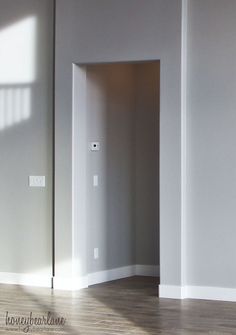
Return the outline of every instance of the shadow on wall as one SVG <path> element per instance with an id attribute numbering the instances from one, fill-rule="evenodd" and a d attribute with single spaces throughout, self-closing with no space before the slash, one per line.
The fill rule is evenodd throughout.
<path id="1" fill-rule="evenodd" d="M 113 269 L 137 264 L 146 266 L 157 267 L 159 263 L 159 210 L 158 205 L 159 171 L 159 97 L 160 65 L 159 61 L 154 62 L 101 64 L 87 65 L 87 121 L 88 143 L 95 141 L 100 142 L 100 150 L 95 152 L 89 151 L 87 165 L 88 187 L 87 199 L 89 199 L 88 223 L 89 231 L 88 272 L 90 273 Z M 99 187 L 94 188 L 92 180 L 94 175 L 98 176 Z M 94 259 L 94 248 L 99 248 L 99 257 Z"/>
<path id="2" fill-rule="evenodd" d="M 0 31 L 0 44 L 1 46 L 0 61 L 0 131 L 1 131 L 14 125 L 30 118 L 32 101 L 31 97 L 32 93 L 32 86 L 35 80 L 36 72 L 36 37 L 37 21 L 36 17 L 32 16 L 21 20 Z"/>

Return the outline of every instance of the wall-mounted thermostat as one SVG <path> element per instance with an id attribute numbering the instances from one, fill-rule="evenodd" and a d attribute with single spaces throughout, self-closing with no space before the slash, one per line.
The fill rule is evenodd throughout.
<path id="1" fill-rule="evenodd" d="M 91 151 L 99 151 L 100 149 L 100 143 L 98 142 L 92 142 L 91 141 L 90 146 Z"/>

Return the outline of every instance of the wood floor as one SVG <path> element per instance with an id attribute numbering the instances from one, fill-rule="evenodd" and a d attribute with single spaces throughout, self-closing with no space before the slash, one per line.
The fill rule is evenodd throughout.
<path id="1" fill-rule="evenodd" d="M 138 277 L 134 277 L 93 286 L 74 293 L 70 292 L 54 291 L 47 289 L 35 289 L 16 286 L 0 285 L 0 334 L 23 334 L 27 329 L 29 334 L 35 334 L 98 335 L 131 334 L 135 335 L 178 334 L 208 334 L 213 335 L 236 334 L 236 303 L 193 300 L 183 300 L 157 299 L 157 282 L 156 278 Z M 28 318 L 32 311 L 32 318 L 46 318 L 48 312 L 54 313 L 55 318 L 66 318 L 65 326 L 41 325 L 31 325 L 28 330 L 25 326 L 6 325 L 6 314 L 7 310 L 9 318 L 23 317 Z"/>

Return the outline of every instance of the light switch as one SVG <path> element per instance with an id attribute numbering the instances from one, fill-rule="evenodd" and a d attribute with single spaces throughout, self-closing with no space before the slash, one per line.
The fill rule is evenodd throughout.
<path id="1" fill-rule="evenodd" d="M 29 176 L 29 186 L 32 187 L 45 187 L 46 185 L 45 176 Z"/>
<path id="2" fill-rule="evenodd" d="M 98 248 L 94 248 L 94 259 L 98 259 L 99 257 L 99 249 Z"/>
<path id="3" fill-rule="evenodd" d="M 94 175 L 93 178 L 93 186 L 96 187 L 98 186 L 98 175 Z"/>

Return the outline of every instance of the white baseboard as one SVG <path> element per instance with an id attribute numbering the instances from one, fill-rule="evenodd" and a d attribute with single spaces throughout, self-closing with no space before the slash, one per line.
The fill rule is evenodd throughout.
<path id="1" fill-rule="evenodd" d="M 183 299 L 184 297 L 183 291 L 183 287 L 179 286 L 169 285 L 159 285 L 159 297 L 162 298 L 180 299 Z"/>
<path id="2" fill-rule="evenodd" d="M 60 290 L 78 290 L 93 285 L 119 279 L 130 277 L 135 275 L 144 276 L 159 276 L 159 266 L 143 265 L 132 265 L 130 266 L 126 266 L 118 268 L 91 273 L 86 276 L 82 277 L 54 277 L 53 282 L 53 288 Z"/>
<path id="3" fill-rule="evenodd" d="M 127 266 L 113 269 L 109 270 L 101 271 L 94 273 L 90 273 L 88 276 L 88 285 L 92 285 L 114 280 L 130 277 L 135 275 L 142 276 L 158 276 L 159 274 L 159 266 L 145 265 L 130 265 L 132 266 Z"/>
<path id="4" fill-rule="evenodd" d="M 124 266 L 126 267 L 122 267 L 108 270 L 102 271 L 97 272 L 88 274 L 88 285 L 92 285 L 101 283 L 109 281 L 114 280 L 120 279 L 133 276 L 134 274 L 135 276 L 135 266 Z"/>
<path id="5" fill-rule="evenodd" d="M 53 279 L 53 288 L 57 290 L 68 290 L 70 291 L 83 289 L 88 287 L 88 278 L 87 276 L 75 277 L 61 277 L 55 276 Z"/>
<path id="6" fill-rule="evenodd" d="M 52 283 L 52 279 L 50 276 L 34 274 L 26 274 L 1 272 L 0 275 L 0 284 L 6 284 L 17 285 L 28 286 L 45 287 L 50 288 Z"/>
<path id="7" fill-rule="evenodd" d="M 105 282 L 124 278 L 129 277 L 136 275 L 143 276 L 159 276 L 159 266 L 143 265 L 132 265 L 113 269 L 91 273 L 86 276 L 76 277 L 61 277 L 55 276 L 53 279 L 53 288 L 60 290 L 77 290 L 88 287 L 88 286 Z M 8 273 L 2 272 L 4 273 L 0 273 L 0 283 L 5 284 L 12 284 L 25 286 L 48 287 L 50 288 L 52 283 L 52 279 L 51 277 L 32 274 L 28 274 Z"/>
<path id="8" fill-rule="evenodd" d="M 236 302 L 236 289 L 234 288 L 207 287 L 197 286 L 182 286 L 163 285 L 159 285 L 159 298 L 184 299 L 194 299 L 213 300 L 233 302 Z"/>
<path id="9" fill-rule="evenodd" d="M 155 266 L 139 265 L 132 265 L 89 274 L 88 276 L 78 277 L 54 277 L 53 281 L 55 289 L 65 290 L 69 290 L 71 291 L 86 288 L 91 285 L 133 276 L 133 275 L 154 276 L 159 276 L 159 267 Z M 187 298 L 192 299 L 216 300 L 223 301 L 236 302 L 236 288 L 207 287 L 199 286 L 185 286 L 163 285 L 159 285 L 159 297 L 162 298 L 183 299 Z M 49 276 L 34 274 L 24 274 L 0 272 L 0 284 L 9 284 L 27 286 L 44 287 L 51 288 L 51 277 Z"/>
<path id="10" fill-rule="evenodd" d="M 216 300 L 232 302 L 236 302 L 236 288 L 229 288 L 211 287 L 191 286 L 187 286 L 185 290 L 185 298 L 197 299 L 212 300 Z"/>

